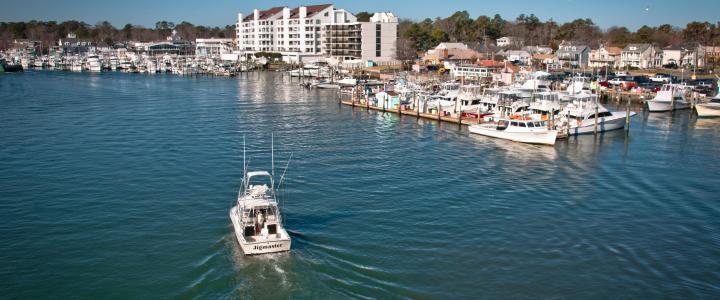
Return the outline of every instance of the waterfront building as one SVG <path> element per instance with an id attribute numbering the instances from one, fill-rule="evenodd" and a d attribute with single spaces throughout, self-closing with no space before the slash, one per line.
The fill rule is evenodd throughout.
<path id="1" fill-rule="evenodd" d="M 91 40 L 85 39 L 81 39 L 77 38 L 76 34 L 71 32 L 67 34 L 66 38 L 60 38 L 58 41 L 58 45 L 59 49 L 62 54 L 76 54 L 83 55 L 91 51 L 95 51 L 95 44 Z"/>
<path id="2" fill-rule="evenodd" d="M 560 65 L 564 66 L 566 65 L 570 67 L 578 67 L 582 68 L 588 66 L 589 60 L 590 48 L 585 45 L 575 45 L 574 43 L 570 42 L 563 41 L 559 46 L 555 54 Z"/>
<path id="3" fill-rule="evenodd" d="M 467 45 L 463 43 L 456 43 L 447 42 L 438 44 L 435 48 L 428 50 L 422 58 L 423 62 L 431 64 L 442 64 L 449 68 L 450 68 L 454 65 L 474 63 L 479 59 L 484 57 L 483 55 L 472 49 Z"/>
<path id="4" fill-rule="evenodd" d="M 398 32 L 398 17 L 389 12 L 380 12 L 374 14 L 368 22 L 360 22 L 362 29 L 362 47 L 361 60 L 386 61 L 394 60 L 396 56 L 396 47 Z"/>
<path id="5" fill-rule="evenodd" d="M 331 4 L 301 6 L 291 9 L 287 7 L 276 7 L 265 10 L 256 9 L 248 15 L 238 13 L 238 23 L 236 24 L 237 50 L 243 53 L 270 52 L 282 54 L 283 60 L 290 62 L 307 62 L 329 56 L 339 62 L 358 59 L 373 60 L 394 59 L 398 19 L 392 13 L 375 13 L 369 22 L 359 22 L 353 14 L 343 9 L 336 8 Z"/>
<path id="6" fill-rule="evenodd" d="M 229 38 L 199 38 L 195 40 L 195 53 L 197 57 L 203 57 L 218 58 L 225 54 L 232 53 L 235 49 L 235 45 L 233 39 Z"/>
<path id="7" fill-rule="evenodd" d="M 132 52 L 137 54 L 153 56 L 162 55 L 181 55 L 186 56 L 195 54 L 195 45 L 190 41 L 185 40 L 180 37 L 174 29 L 171 35 L 167 37 L 165 41 L 151 42 L 144 43 L 140 42 L 131 43 L 129 49 Z"/>
<path id="8" fill-rule="evenodd" d="M 622 52 L 622 48 L 616 47 L 608 47 L 601 44 L 598 49 L 591 50 L 590 55 L 589 66 L 595 68 L 614 68 L 620 65 L 621 54 Z"/>
<path id="9" fill-rule="evenodd" d="M 495 68 L 488 67 L 484 67 L 479 65 L 459 65 L 455 66 L 451 69 L 451 73 L 454 78 L 476 79 L 491 78 L 492 74 L 495 70 Z"/>

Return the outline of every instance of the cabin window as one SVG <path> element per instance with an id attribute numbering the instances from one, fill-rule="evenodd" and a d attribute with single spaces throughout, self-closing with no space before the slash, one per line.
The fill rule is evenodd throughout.
<path id="1" fill-rule="evenodd" d="M 246 226 L 244 229 L 244 235 L 247 236 L 253 236 L 255 234 L 255 230 L 254 226 Z"/>
<path id="2" fill-rule="evenodd" d="M 518 126 L 518 122 L 512 121 L 511 124 L 511 126 Z"/>
<path id="3" fill-rule="evenodd" d="M 526 123 L 519 123 L 519 127 L 526 127 Z"/>
<path id="4" fill-rule="evenodd" d="M 528 123 L 528 125 L 527 123 L 528 127 L 535 127 L 534 123 Z"/>
<path id="5" fill-rule="evenodd" d="M 275 224 L 270 224 L 272 225 L 267 225 L 268 233 L 269 234 L 276 234 L 277 232 L 277 225 Z"/>

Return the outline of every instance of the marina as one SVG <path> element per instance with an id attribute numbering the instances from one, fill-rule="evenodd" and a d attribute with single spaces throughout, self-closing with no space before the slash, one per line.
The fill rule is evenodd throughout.
<path id="1" fill-rule="evenodd" d="M 550 147 L 518 143 L 472 134 L 455 124 L 339 105 L 334 90 L 306 89 L 277 72 L 260 72 L 254 77 L 215 78 L 209 77 L 149 76 L 121 73 L 26 72 L 0 78 L 4 109 L 0 113 L 0 139 L 6 142 L 0 150 L 0 192 L 5 216 L 0 254 L 7 263 L 0 267 L 0 280 L 15 283 L 4 291 L 19 298 L 72 297 L 96 298 L 110 293 L 131 297 L 300 297 L 390 297 L 441 298 L 452 295 L 473 297 L 480 288 L 489 298 L 554 297 L 572 291 L 576 297 L 612 297 L 619 288 L 627 297 L 706 297 L 717 293 L 718 268 L 715 233 L 720 231 L 720 208 L 714 200 L 720 173 L 717 119 L 699 119 L 687 110 L 670 113 L 648 113 L 634 103 L 629 136 L 623 130 L 568 138 Z M 245 135 L 250 166 L 261 169 L 270 167 L 270 133 L 275 132 L 275 155 L 283 161 L 295 153 L 287 173 L 287 199 L 280 208 L 292 245 L 292 251 L 267 257 L 244 255 L 227 215 L 242 177 L 242 140 Z M 471 229 L 474 233 L 449 242 L 444 238 Z M 609 111 L 623 110 L 625 104 L 604 103 Z M 577 277 L 578 267 L 589 271 Z M 33 271 L 15 272 L 15 267 Z"/>
<path id="2" fill-rule="evenodd" d="M 700 1 L 649 3 L 641 6 L 610 0 L 601 3 L 536 1 L 419 3 L 407 0 L 378 3 L 230 2 L 197 3 L 185 1 L 55 3 L 47 0 L 8 1 L 0 12 L 0 259 L 0 294 L 9 299 L 715 299 L 720 298 L 720 150 L 720 24 L 717 20 L 718 4 Z"/>

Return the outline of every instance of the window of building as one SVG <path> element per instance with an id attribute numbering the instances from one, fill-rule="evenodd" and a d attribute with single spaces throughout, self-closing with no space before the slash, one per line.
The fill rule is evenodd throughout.
<path id="1" fill-rule="evenodd" d="M 376 51 L 376 57 L 381 57 L 381 51 L 377 50 Z"/>

